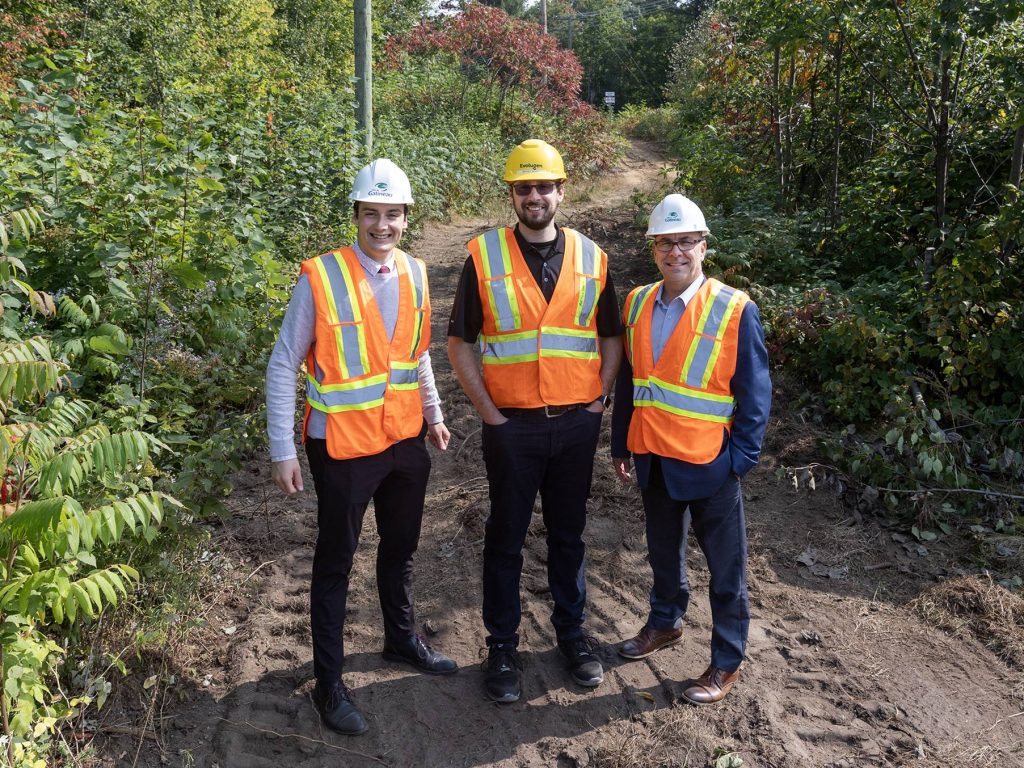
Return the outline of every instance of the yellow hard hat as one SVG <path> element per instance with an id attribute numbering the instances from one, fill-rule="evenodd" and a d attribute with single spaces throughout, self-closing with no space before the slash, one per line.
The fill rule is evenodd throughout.
<path id="1" fill-rule="evenodd" d="M 503 180 L 509 183 L 520 181 L 539 180 L 559 181 L 566 179 L 563 161 L 558 151 L 544 140 L 528 139 L 514 148 L 507 158 Z"/>

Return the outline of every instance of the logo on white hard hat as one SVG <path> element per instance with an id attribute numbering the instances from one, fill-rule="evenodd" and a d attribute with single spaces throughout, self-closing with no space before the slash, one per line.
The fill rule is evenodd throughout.
<path id="1" fill-rule="evenodd" d="M 368 192 L 368 196 L 384 196 L 389 194 L 389 183 L 381 181 L 374 184 L 373 188 Z"/>
<path id="2" fill-rule="evenodd" d="M 676 211 L 670 211 L 666 216 L 664 220 L 666 223 L 673 222 L 677 222 L 681 221 L 681 217 L 680 212 Z"/>

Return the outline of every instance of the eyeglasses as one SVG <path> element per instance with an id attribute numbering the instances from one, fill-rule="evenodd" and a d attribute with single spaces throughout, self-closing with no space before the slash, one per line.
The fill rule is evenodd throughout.
<path id="1" fill-rule="evenodd" d="M 655 241 L 654 247 L 660 254 L 667 254 L 671 253 L 673 249 L 677 247 L 684 253 L 692 251 L 698 245 L 706 239 L 704 237 L 697 240 L 661 240 Z"/>
<path id="2" fill-rule="evenodd" d="M 534 183 L 518 182 L 511 185 L 514 192 L 517 196 L 524 197 L 528 197 L 534 188 L 541 197 L 550 194 L 559 186 L 557 182 L 549 181 L 543 181 Z"/>

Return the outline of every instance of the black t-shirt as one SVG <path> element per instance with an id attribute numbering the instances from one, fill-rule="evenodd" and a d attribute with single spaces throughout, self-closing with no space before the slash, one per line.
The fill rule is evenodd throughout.
<path id="1" fill-rule="evenodd" d="M 483 310 L 475 267 L 471 255 L 465 262 L 453 306 L 448 328 L 448 336 L 458 337 L 471 344 L 476 342 L 483 328 Z M 559 227 L 556 240 L 545 243 L 531 243 L 522 238 L 517 225 L 513 231 L 517 244 L 530 271 L 545 297 L 549 302 L 560 272 L 565 252 L 565 234 Z M 623 333 L 613 282 L 609 272 L 604 289 L 599 297 L 595 319 L 598 335 L 602 337 L 614 337 Z"/>

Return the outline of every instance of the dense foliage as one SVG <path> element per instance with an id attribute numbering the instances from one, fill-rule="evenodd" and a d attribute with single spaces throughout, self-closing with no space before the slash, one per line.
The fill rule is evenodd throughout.
<path id="1" fill-rule="evenodd" d="M 1011 526 L 1020 508 L 1024 436 L 1024 279 L 1020 276 L 1024 201 L 1019 194 L 1024 130 L 1024 26 L 1020 3 L 894 2 L 889 1 L 778 3 L 721 1 L 678 46 L 669 94 L 677 115 L 680 185 L 716 213 L 717 259 L 741 263 L 766 311 L 774 359 L 802 376 L 810 391 L 804 405 L 822 405 L 843 433 L 829 450 L 836 466 L 860 481 L 865 501 L 879 499 L 893 509 L 914 510 L 920 530 L 955 511 L 970 511 L 977 526 Z"/>
<path id="2" fill-rule="evenodd" d="M 110 670 L 124 668 L 120 653 L 102 654 L 114 631 L 127 645 L 170 642 L 172 623 L 186 627 L 193 572 L 184 544 L 203 540 L 203 522 L 216 518 L 233 472 L 263 444 L 263 369 L 300 260 L 351 240 L 349 192 L 354 173 L 367 159 L 354 123 L 351 2 L 334 0 L 113 0 L 109 2 L 13 0 L 0 15 L 0 263 L 0 497 L 0 639 L 2 646 L 1 740 L 8 763 L 35 766 L 75 751 L 61 736 L 60 725 L 108 696 Z M 601 117 L 578 99 L 579 62 L 529 25 L 469 8 L 433 26 L 422 24 L 426 2 L 398 0 L 375 10 L 377 155 L 390 156 L 410 174 L 415 194 L 414 222 L 476 207 L 503 192 L 497 176 L 508 148 L 529 135 L 546 135 L 560 145 L 575 175 L 615 157 Z M 172 542 L 157 538 L 158 526 L 176 530 Z M 121 617 L 127 608 L 138 625 L 129 631 Z M 507 54 L 488 58 L 484 46 Z M 516 58 L 517 41 L 531 45 Z"/>

